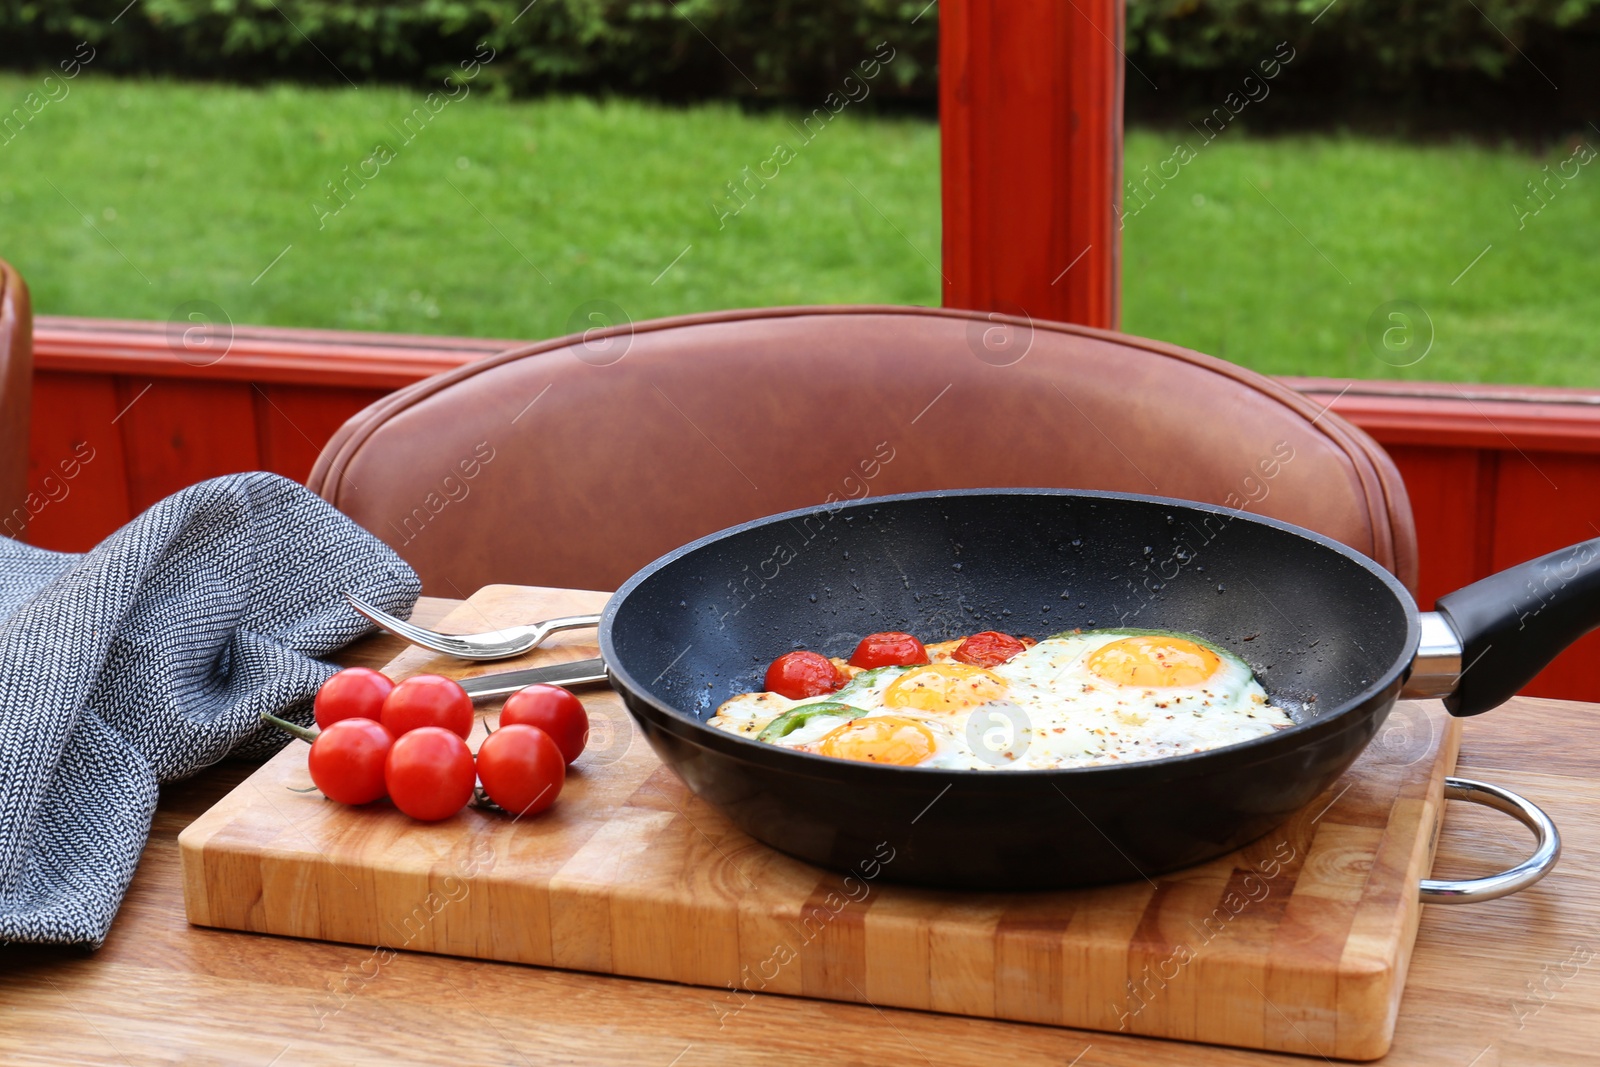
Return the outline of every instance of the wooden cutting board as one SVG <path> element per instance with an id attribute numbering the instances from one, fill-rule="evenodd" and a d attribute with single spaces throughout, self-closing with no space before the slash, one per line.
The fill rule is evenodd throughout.
<path id="1" fill-rule="evenodd" d="M 516 821 L 472 808 L 440 824 L 417 824 L 383 803 L 356 810 L 293 789 L 308 787 L 304 744 L 295 741 L 185 830 L 180 838 L 187 916 L 195 924 L 374 946 L 372 974 L 397 950 L 424 951 L 704 985 L 706 1010 L 727 1023 L 756 995 L 779 993 L 1356 1059 L 1378 1058 L 1389 1046 L 1420 913 L 1416 884 L 1430 870 L 1442 812 L 1442 782 L 1456 761 L 1460 726 L 1434 702 L 1398 704 L 1380 736 L 1350 772 L 1281 829 L 1229 857 L 1146 881 L 1069 892 L 976 894 L 922 890 L 821 870 L 767 849 L 735 829 L 660 764 L 609 689 L 584 690 L 593 735 L 556 806 L 538 817 Z M 442 628 L 465 633 L 601 609 L 603 593 L 491 585 L 450 614 Z M 580 630 L 520 660 L 470 666 L 410 648 L 388 668 L 394 678 L 429 671 L 460 677 L 596 655 L 592 633 Z M 364 967 L 330 990 L 323 1009 L 331 1016 L 368 980 Z"/>

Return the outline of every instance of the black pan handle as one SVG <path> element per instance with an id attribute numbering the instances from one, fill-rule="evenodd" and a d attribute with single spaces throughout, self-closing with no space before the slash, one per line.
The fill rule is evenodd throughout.
<path id="1" fill-rule="evenodd" d="M 1511 697 L 1568 646 L 1600 625 L 1600 537 L 1549 554 L 1492 575 L 1438 599 L 1436 609 L 1458 634 L 1461 644 L 1461 673 L 1452 692 L 1443 700 L 1452 715 L 1470 716 L 1492 709 Z"/>

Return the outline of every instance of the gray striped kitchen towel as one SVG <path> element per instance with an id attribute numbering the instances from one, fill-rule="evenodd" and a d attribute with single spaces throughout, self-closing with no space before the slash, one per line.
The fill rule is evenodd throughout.
<path id="1" fill-rule="evenodd" d="M 391 612 L 407 615 L 419 592 L 418 577 L 388 547 L 303 487 L 276 475 L 252 472 L 205 481 L 159 502 L 84 555 L 55 553 L 0 537 L 0 941 L 100 945 L 106 937 L 148 837 L 160 783 L 187 776 L 230 755 L 264 756 L 283 744 L 283 736 L 261 726 L 259 712 L 277 712 L 308 723 L 314 692 L 335 667 L 318 660 L 371 628 L 340 596 L 346 588 Z"/>

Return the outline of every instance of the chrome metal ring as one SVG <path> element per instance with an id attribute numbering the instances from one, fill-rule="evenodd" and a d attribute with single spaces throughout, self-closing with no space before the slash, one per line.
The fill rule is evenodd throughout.
<path id="1" fill-rule="evenodd" d="M 1420 884 L 1420 899 L 1426 903 L 1461 904 L 1492 900 L 1518 891 L 1540 880 L 1556 865 L 1561 851 L 1560 836 L 1552 820 L 1536 805 L 1517 794 L 1497 786 L 1464 778 L 1446 777 L 1443 796 L 1447 800 L 1461 800 L 1483 805 L 1512 816 L 1534 832 L 1538 846 L 1531 857 L 1507 871 L 1483 878 L 1456 881 L 1425 879 Z"/>

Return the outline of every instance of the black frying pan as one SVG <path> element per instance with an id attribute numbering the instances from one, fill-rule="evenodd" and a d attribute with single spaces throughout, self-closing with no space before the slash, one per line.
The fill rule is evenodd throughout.
<path id="1" fill-rule="evenodd" d="M 1420 614 L 1406 590 L 1378 564 L 1319 534 L 1224 508 L 1134 495 L 1050 490 L 972 490 L 893 496 L 774 516 L 719 532 L 668 554 L 633 576 L 607 604 L 599 640 L 611 680 L 660 758 L 749 835 L 792 855 L 834 868 L 863 869 L 892 854 L 883 878 L 925 885 L 1001 889 L 1065 887 L 1148 876 L 1224 854 L 1266 833 L 1331 785 L 1371 740 L 1409 679 L 1408 696 L 1444 696 L 1452 714 L 1476 714 L 1507 699 L 1563 648 L 1600 621 L 1598 540 L 1490 577 L 1440 600 L 1438 613 Z M 703 722 L 731 695 L 759 689 L 769 661 L 797 647 L 844 656 L 870 631 L 905 630 L 933 643 L 988 628 L 1040 637 L 1076 627 L 1140 627 L 1195 633 L 1241 656 L 1298 725 L 1271 736 L 1204 753 L 1139 763 L 1046 771 L 955 771 L 856 763 L 777 748 L 709 727 Z"/>

